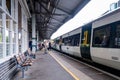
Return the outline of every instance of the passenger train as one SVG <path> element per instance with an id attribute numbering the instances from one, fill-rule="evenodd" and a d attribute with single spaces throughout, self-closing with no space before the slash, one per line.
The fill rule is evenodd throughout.
<path id="1" fill-rule="evenodd" d="M 73 56 L 79 57 L 84 59 L 92 61 L 103 65 L 108 66 L 115 69 L 120 70 L 120 8 L 119 8 L 104 15 L 95 20 L 88 23 L 74 30 L 62 35 L 63 36 L 58 37 L 54 39 L 54 44 L 52 44 L 52 48 L 56 49 L 62 52 L 64 52 Z"/>

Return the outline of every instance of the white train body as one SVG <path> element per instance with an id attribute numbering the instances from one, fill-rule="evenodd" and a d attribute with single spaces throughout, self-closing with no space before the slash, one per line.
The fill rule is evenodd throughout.
<path id="1" fill-rule="evenodd" d="M 109 66 L 120 70 L 120 48 L 102 48 L 98 47 L 100 48 L 94 47 L 93 48 L 91 44 L 91 54 L 92 60 L 98 63 L 102 63 L 101 64 Z M 113 23 L 120 21 L 120 10 L 117 10 L 117 11 L 107 15 L 106 16 L 101 18 L 97 20 L 92 23 L 92 32 L 93 30 L 93 29 L 97 28 L 101 26 Z M 120 24 L 118 24 L 119 25 L 120 27 Z M 91 42 L 92 44 L 92 39 Z"/>
<path id="2" fill-rule="evenodd" d="M 80 54 L 80 50 L 79 45 L 77 46 L 70 46 L 69 44 L 67 45 L 62 44 L 62 51 L 68 53 L 72 55 L 78 56 L 82 56 Z M 63 38 L 74 35 L 78 34 L 81 32 L 81 28 L 79 28 L 75 30 L 70 32 L 71 33 L 68 33 L 62 36 L 62 38 Z M 79 35 L 79 36 L 80 36 L 81 35 Z"/>
<path id="3" fill-rule="evenodd" d="M 94 62 L 102 64 L 113 68 L 116 69 L 120 70 L 120 9 L 118 9 L 105 15 L 96 20 L 91 22 L 76 29 L 61 36 L 62 37 L 57 40 L 63 42 L 61 44 L 57 43 L 56 42 L 56 47 L 57 48 L 53 47 L 58 50 L 66 53 L 71 55 L 86 59 L 90 60 Z"/>

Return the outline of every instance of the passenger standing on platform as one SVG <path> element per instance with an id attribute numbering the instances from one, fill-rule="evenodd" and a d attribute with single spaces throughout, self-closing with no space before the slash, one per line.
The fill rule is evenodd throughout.
<path id="1" fill-rule="evenodd" d="M 46 41 L 44 44 L 45 46 L 44 53 L 47 54 L 48 43 Z"/>
<path id="2" fill-rule="evenodd" d="M 29 47 L 32 52 L 32 41 L 30 39 L 29 43 Z"/>
<path id="3" fill-rule="evenodd" d="M 46 47 L 45 46 L 43 42 L 42 45 L 42 49 Z"/>
<path id="4" fill-rule="evenodd" d="M 49 42 L 49 45 L 48 50 L 51 50 L 51 42 Z"/>
<path id="5" fill-rule="evenodd" d="M 45 41 L 43 44 L 42 42 L 42 46 L 43 48 L 44 54 L 47 54 L 47 46 Z"/>
<path id="6" fill-rule="evenodd" d="M 43 43 L 40 43 L 38 45 L 40 51 L 43 47 L 42 44 Z"/>

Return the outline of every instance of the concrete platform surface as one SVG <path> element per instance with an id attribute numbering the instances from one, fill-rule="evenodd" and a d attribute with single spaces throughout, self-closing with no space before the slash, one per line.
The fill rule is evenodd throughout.
<path id="1" fill-rule="evenodd" d="M 55 52 L 57 51 L 53 51 L 49 53 L 51 54 L 50 55 L 57 59 L 58 61 L 59 59 L 59 63 L 60 62 L 67 68 L 76 76 L 77 76 L 77 79 L 75 80 L 120 80 L 120 79 L 117 79 L 110 76 L 99 71 L 94 69 L 87 65 L 82 62 L 76 60 L 72 58 L 62 54 L 63 53 Z"/>
<path id="2" fill-rule="evenodd" d="M 20 72 L 15 76 L 14 80 L 73 80 L 75 79 L 61 67 L 52 57 L 52 56 L 49 55 L 51 54 L 44 54 L 44 52 L 40 51 L 42 52 L 37 52 L 36 55 L 36 60 L 34 61 L 32 66 L 30 67 L 29 67 L 28 71 L 25 71 L 25 78 L 23 78 L 25 79 L 21 78 L 21 72 Z"/>
<path id="3" fill-rule="evenodd" d="M 61 53 L 54 51 L 50 51 L 46 54 L 45 55 L 43 51 L 38 51 L 36 54 L 36 58 L 33 64 L 28 70 L 28 71 L 25 72 L 25 77 L 24 79 L 20 78 L 21 76 L 21 72 L 18 73 L 14 79 L 15 80 L 119 80 L 117 79 L 116 79 L 110 76 L 105 74 L 90 67 L 85 65 L 86 64 L 80 63 L 80 62 L 61 54 Z"/>

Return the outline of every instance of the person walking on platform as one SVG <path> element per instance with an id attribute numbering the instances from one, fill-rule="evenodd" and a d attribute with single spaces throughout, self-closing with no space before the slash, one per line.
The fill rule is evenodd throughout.
<path id="1" fill-rule="evenodd" d="M 32 41 L 30 39 L 29 43 L 29 47 L 32 52 Z"/>
<path id="2" fill-rule="evenodd" d="M 49 45 L 48 50 L 51 50 L 51 42 L 49 42 Z"/>
<path id="3" fill-rule="evenodd" d="M 42 45 L 44 53 L 45 54 L 47 54 L 47 46 L 45 41 Z"/>

